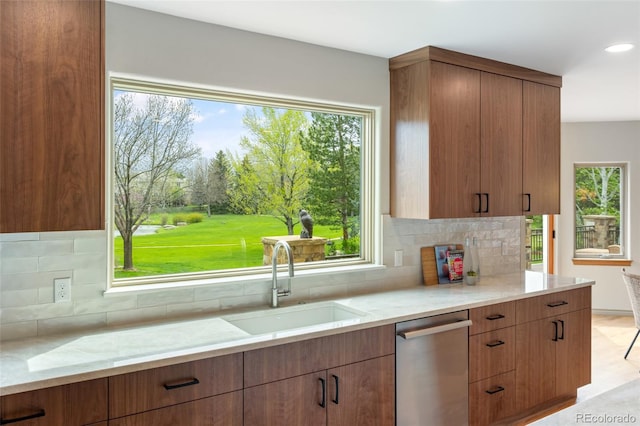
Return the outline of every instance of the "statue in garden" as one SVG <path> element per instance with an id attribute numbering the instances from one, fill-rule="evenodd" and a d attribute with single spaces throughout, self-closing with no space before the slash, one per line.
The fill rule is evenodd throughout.
<path id="1" fill-rule="evenodd" d="M 313 238 L 313 219 L 305 209 L 301 209 L 299 213 L 300 222 L 302 227 L 302 232 L 301 230 L 300 238 Z"/>

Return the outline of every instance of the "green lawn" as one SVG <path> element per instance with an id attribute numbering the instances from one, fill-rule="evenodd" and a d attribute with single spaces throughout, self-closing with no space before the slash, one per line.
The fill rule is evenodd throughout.
<path id="1" fill-rule="evenodd" d="M 208 218 L 205 214 L 203 221 L 171 229 L 160 229 L 156 234 L 143 236 L 134 236 L 133 245 L 133 261 L 136 271 L 123 271 L 121 268 L 123 261 L 122 237 L 115 237 L 115 258 L 116 262 L 115 277 L 120 278 L 226 269 L 258 266 L 262 265 L 263 247 L 261 237 L 286 235 L 286 228 L 283 223 L 270 216 L 240 215 L 213 215 Z M 327 238 L 338 238 L 341 234 L 341 230 L 332 230 L 325 226 L 316 226 L 314 228 L 314 236 L 321 236 Z M 295 228 L 296 233 L 301 232 L 298 224 Z"/>

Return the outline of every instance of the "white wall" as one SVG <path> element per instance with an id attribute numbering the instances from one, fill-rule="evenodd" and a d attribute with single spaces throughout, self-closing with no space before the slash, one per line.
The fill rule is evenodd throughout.
<path id="1" fill-rule="evenodd" d="M 292 300 L 351 295 L 383 289 L 421 285 L 420 247 L 445 242 L 462 242 L 466 236 L 479 237 L 482 273 L 519 271 L 522 265 L 521 236 L 524 226 L 522 217 L 424 221 L 392 219 L 386 214 L 389 210 L 389 78 L 387 59 L 368 56 L 225 28 L 106 3 L 106 53 L 107 71 L 200 85 L 227 90 L 237 90 L 371 107 L 377 110 L 379 160 L 377 178 L 379 232 L 382 236 L 382 261 L 388 268 L 294 279 Z M 14 234 L 0 234 L 0 339 L 4 340 L 129 324 L 141 321 L 172 318 L 209 313 L 240 306 L 268 306 L 270 281 L 266 280 L 119 295 L 103 296 L 108 277 L 107 231 Z M 72 276 L 72 303 L 53 303 L 53 278 Z M 395 249 L 404 249 L 403 267 L 392 267 Z"/>
<path id="2" fill-rule="evenodd" d="M 585 162 L 629 162 L 628 179 L 632 190 L 628 192 L 628 206 L 626 213 L 630 224 L 627 234 L 627 245 L 630 258 L 634 261 L 631 266 L 626 268 L 629 272 L 640 273 L 640 266 L 637 262 L 640 251 L 640 196 L 638 196 L 638 185 L 640 181 L 640 121 L 627 122 L 563 123 L 561 130 L 562 149 L 561 154 L 561 191 L 562 195 L 561 212 L 557 222 L 558 240 L 558 263 L 557 274 L 584 277 L 595 279 L 597 284 L 593 289 L 593 308 L 597 310 L 611 311 L 620 310 L 631 310 L 627 294 L 621 278 L 621 267 L 611 266 L 585 266 L 573 265 L 572 258 L 574 239 L 574 208 L 572 195 L 574 191 L 573 171 L 574 163 Z"/>

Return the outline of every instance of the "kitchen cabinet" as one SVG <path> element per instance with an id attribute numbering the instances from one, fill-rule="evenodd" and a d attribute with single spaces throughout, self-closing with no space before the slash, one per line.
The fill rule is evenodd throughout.
<path id="1" fill-rule="evenodd" d="M 394 352 L 395 338 L 393 326 L 385 326 L 245 352 L 244 421 L 246 425 L 277 425 L 288 424 L 333 425 L 355 424 L 362 425 L 393 425 L 395 420 L 395 359 Z"/>
<path id="2" fill-rule="evenodd" d="M 29 426 L 77 426 L 107 421 L 107 379 L 98 379 L 94 380 L 81 382 L 4 396 L 0 400 L 0 424 L 14 423 Z"/>
<path id="3" fill-rule="evenodd" d="M 474 324 L 470 327 L 469 346 L 469 425 L 488 425 L 515 414 L 516 408 L 515 365 L 516 361 L 515 352 L 516 341 L 515 314 L 515 302 L 509 302 L 470 309 L 470 318 Z"/>
<path id="4" fill-rule="evenodd" d="M 2 63 L 0 74 L 0 229 L 2 233 L 105 229 L 104 200 L 104 2 L 100 0 L 51 0 L 47 1 L 0 1 L 0 55 Z"/>
<path id="5" fill-rule="evenodd" d="M 109 377 L 109 414 L 110 424 L 125 425 L 150 424 L 180 424 L 167 421 L 171 418 L 183 419 L 184 424 L 237 424 L 242 417 L 241 412 L 242 403 L 237 401 L 241 396 L 243 367 L 242 362 L 242 354 L 232 354 L 218 357 Z M 209 422 L 221 415 L 213 407 L 223 404 L 228 410 L 230 423 Z M 181 413 L 190 411 L 190 406 L 199 408 L 187 416 Z M 221 394 L 227 395 L 219 398 L 209 398 Z M 148 423 L 144 423 L 152 419 L 159 419 Z M 123 417 L 125 420 L 112 420 Z M 124 417 L 134 415 L 129 419 Z"/>
<path id="6" fill-rule="evenodd" d="M 559 162 L 559 124 L 559 90 L 562 78 L 537 71 L 433 47 L 426 47 L 391 59 L 391 215 L 395 217 L 430 219 L 487 216 L 507 216 L 559 211 L 559 202 L 554 204 L 554 193 L 559 194 L 559 174 L 552 173 L 539 182 L 538 177 Z M 523 169 L 523 161 L 532 162 Z"/>
<path id="7" fill-rule="evenodd" d="M 577 388 L 591 382 L 591 294 L 590 287 L 580 289 L 557 293 L 518 301 L 517 306 L 516 345 L 516 384 L 517 410 L 524 411 L 554 400 L 575 398 Z"/>
<path id="8" fill-rule="evenodd" d="M 553 214 L 560 214 L 560 194 L 558 182 L 560 181 L 560 88 L 532 82 L 524 81 L 523 86 L 523 191 L 526 198 L 524 210 L 526 215 Z"/>

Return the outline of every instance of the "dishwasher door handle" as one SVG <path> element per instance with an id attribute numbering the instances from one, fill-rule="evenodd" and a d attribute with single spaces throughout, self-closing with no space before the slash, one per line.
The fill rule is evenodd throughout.
<path id="1" fill-rule="evenodd" d="M 407 340 L 424 336 L 426 336 L 453 330 L 466 327 L 470 327 L 472 324 L 472 320 L 463 320 L 454 322 L 441 325 L 428 327 L 420 329 L 397 333 L 397 335 Z"/>

